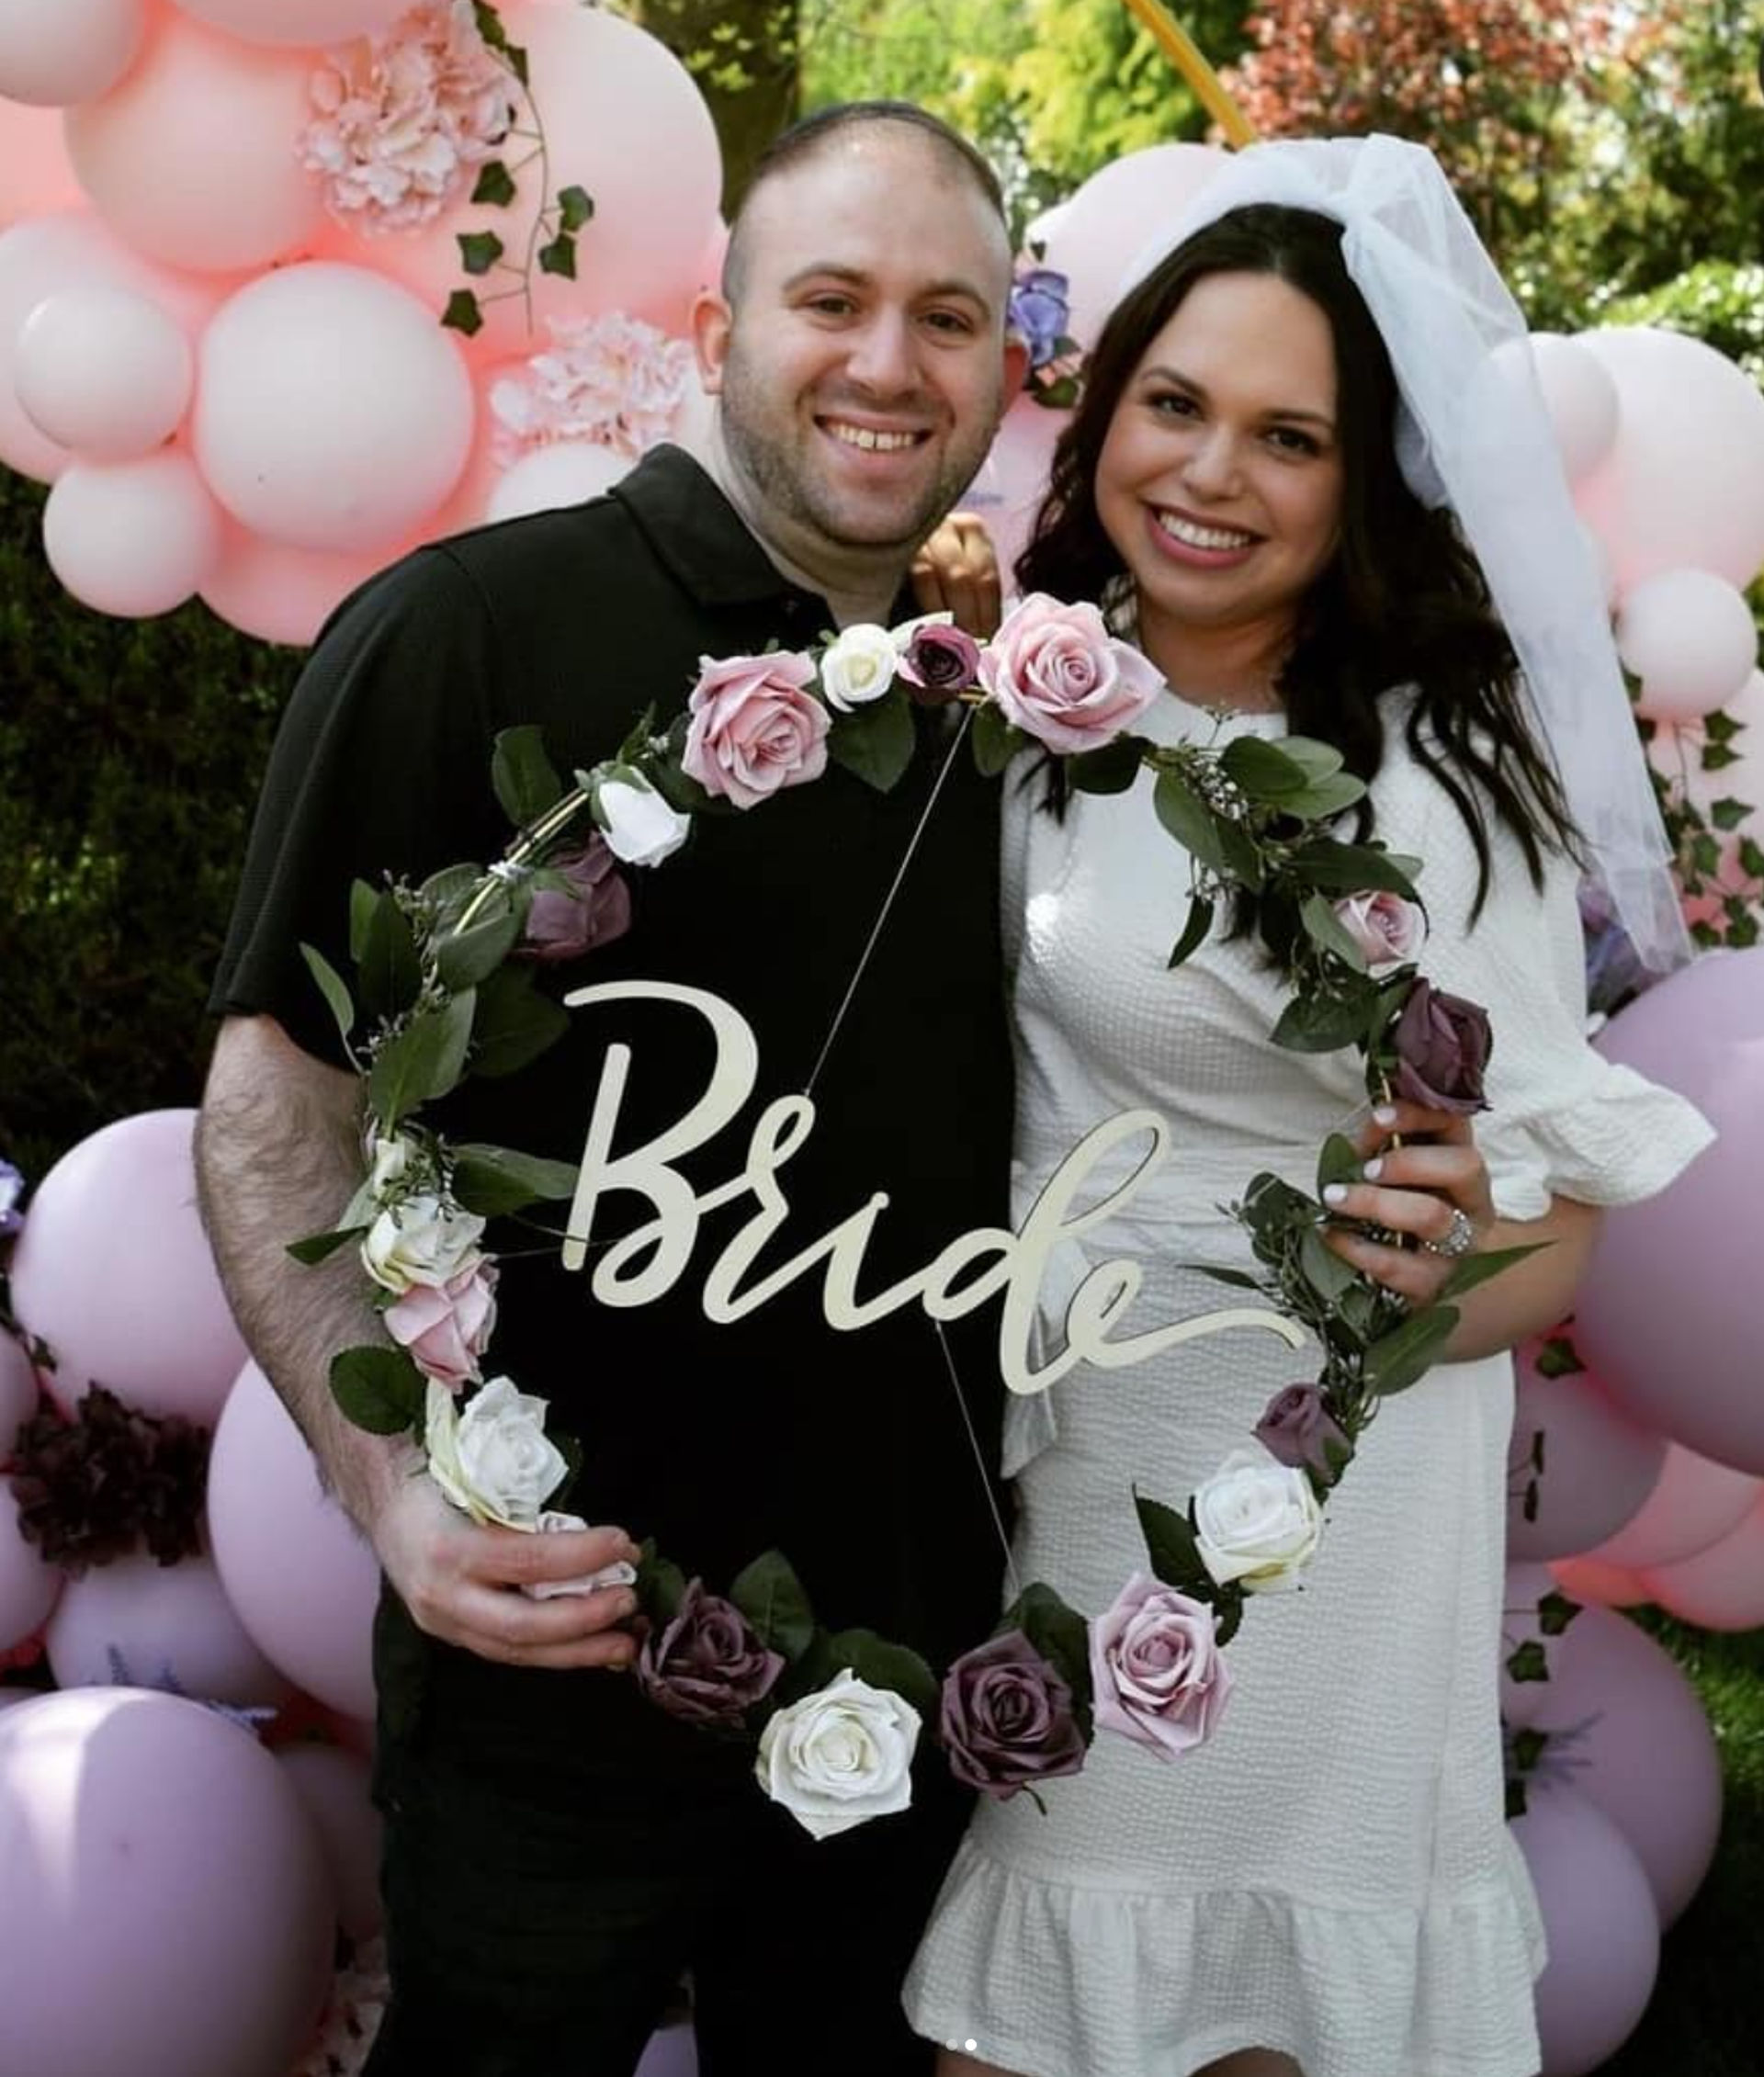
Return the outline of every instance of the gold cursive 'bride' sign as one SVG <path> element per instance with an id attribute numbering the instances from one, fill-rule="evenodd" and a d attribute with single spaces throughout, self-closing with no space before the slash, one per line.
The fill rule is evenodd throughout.
<path id="1" fill-rule="evenodd" d="M 922 1270 L 865 1299 L 856 1291 L 865 1248 L 888 1196 L 878 1191 L 834 1227 L 762 1276 L 753 1274 L 758 1258 L 790 1213 L 778 1172 L 806 1143 L 816 1117 L 808 1095 L 785 1095 L 768 1103 L 752 1126 L 745 1166 L 727 1181 L 700 1192 L 672 1165 L 721 1133 L 746 1104 L 757 1085 L 760 1052 L 752 1028 L 731 1004 L 712 993 L 676 984 L 634 979 L 586 987 L 564 997 L 569 1008 L 635 999 L 675 1003 L 702 1016 L 711 1028 L 716 1053 L 708 1087 L 678 1121 L 642 1146 L 616 1153 L 614 1143 L 631 1057 L 628 1045 L 609 1046 L 603 1065 L 562 1251 L 565 1270 L 583 1270 L 601 1199 L 613 1191 L 634 1192 L 654 1215 L 607 1247 L 594 1267 L 589 1285 L 596 1303 L 620 1308 L 645 1305 L 670 1291 L 687 1268 L 703 1215 L 751 1197 L 753 1213 L 710 1265 L 701 1301 L 707 1318 L 728 1324 L 752 1313 L 821 1263 L 823 1315 L 835 1330 L 858 1330 L 916 1301 L 933 1322 L 954 1320 L 1003 1291 L 999 1348 L 1003 1381 L 1020 1395 L 1043 1392 L 1081 1360 L 1108 1370 L 1129 1366 L 1190 1339 L 1238 1327 L 1261 1328 L 1296 1348 L 1305 1337 L 1292 1323 L 1268 1309 L 1232 1306 L 1117 1338 L 1111 1334 L 1143 1286 L 1143 1270 L 1132 1259 L 1109 1259 L 1091 1268 L 1069 1300 L 1063 1349 L 1036 1370 L 1031 1354 L 1043 1281 L 1053 1248 L 1102 1224 L 1129 1202 L 1165 1157 L 1170 1136 L 1165 1121 L 1150 1110 L 1127 1111 L 1099 1124 L 1076 1146 L 1046 1184 L 1020 1231 L 983 1226 L 956 1236 Z M 1144 1134 L 1149 1148 L 1126 1180 L 1079 1212 L 1072 1207 L 1090 1174 L 1121 1144 Z"/>

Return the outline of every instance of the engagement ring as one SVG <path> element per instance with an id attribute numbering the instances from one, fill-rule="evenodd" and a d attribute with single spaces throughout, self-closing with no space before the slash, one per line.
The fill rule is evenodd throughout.
<path id="1" fill-rule="evenodd" d="M 1453 1208 L 1448 1231 L 1442 1239 L 1424 1241 L 1422 1245 L 1425 1250 L 1444 1258 L 1454 1259 L 1465 1255 L 1474 1247 L 1476 1236 L 1475 1225 L 1464 1210 Z"/>

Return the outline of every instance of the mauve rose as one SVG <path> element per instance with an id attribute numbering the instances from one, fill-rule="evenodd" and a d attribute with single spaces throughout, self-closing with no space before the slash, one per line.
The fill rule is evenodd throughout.
<path id="1" fill-rule="evenodd" d="M 1395 1094 L 1409 1101 L 1443 1112 L 1467 1114 L 1487 1109 L 1483 1078 L 1492 1047 L 1492 1034 L 1487 1011 L 1480 1005 L 1431 988 L 1425 979 L 1416 980 L 1391 1034 L 1397 1061 L 1393 1080 Z"/>
<path id="2" fill-rule="evenodd" d="M 1426 923 L 1419 907 L 1389 890 L 1365 891 L 1342 897 L 1334 904 L 1334 913 L 1374 972 L 1417 957 L 1426 942 Z"/>
<path id="3" fill-rule="evenodd" d="M 480 1361 L 488 1346 L 495 1324 L 496 1307 L 493 1292 L 498 1272 L 492 1265 L 481 1260 L 440 1285 L 413 1285 L 382 1314 L 382 1322 L 393 1341 L 405 1348 L 423 1374 L 456 1392 L 481 1378 Z"/>
<path id="4" fill-rule="evenodd" d="M 1037 593 L 1023 599 L 1006 616 L 980 658 L 979 675 L 1007 720 L 1055 752 L 1081 752 L 1101 747 L 1130 727 L 1156 699 L 1164 683 L 1154 667 L 1128 645 L 1110 636 L 1097 606 L 1089 603 L 1067 604 Z"/>
<path id="5" fill-rule="evenodd" d="M 1216 1642 L 1215 1616 L 1208 1607 L 1142 1573 L 1135 1573 L 1108 1610 L 1091 1623 L 1091 1643 L 1096 1725 L 1126 1737 L 1163 1757 L 1174 1757 L 1204 1742 L 1212 1733 L 1231 1690 L 1231 1677 Z"/>
<path id="6" fill-rule="evenodd" d="M 1269 1403 L 1254 1431 L 1265 1449 L 1283 1466 L 1306 1470 L 1327 1485 L 1334 1485 L 1353 1451 L 1345 1433 L 1325 1407 L 1320 1392 L 1315 1383 L 1297 1383 L 1281 1390 Z"/>
<path id="7" fill-rule="evenodd" d="M 673 1618 L 664 1627 L 650 1631 L 636 1661 L 636 1677 L 646 1697 L 668 1713 L 691 1723 L 738 1725 L 744 1712 L 770 1691 L 786 1665 L 782 1655 L 764 1647 L 739 1609 L 729 1600 L 707 1593 L 696 1577 L 687 1586 Z"/>
<path id="8" fill-rule="evenodd" d="M 910 697 L 918 705 L 937 706 L 952 700 L 977 683 L 980 649 L 974 638 L 953 625 L 931 624 L 918 626 L 899 661 L 899 675 L 907 684 Z"/>
<path id="9" fill-rule="evenodd" d="M 681 763 L 685 773 L 709 792 L 747 809 L 779 790 L 819 778 L 825 770 L 830 714 L 806 689 L 814 681 L 815 666 L 806 655 L 783 651 L 726 660 L 701 659 L 701 675 L 689 698 L 690 725 Z"/>
<path id="10" fill-rule="evenodd" d="M 530 956 L 548 963 L 573 959 L 626 933 L 631 922 L 630 891 L 606 842 L 596 833 L 582 846 L 551 861 L 549 868 L 569 880 L 572 892 L 543 888 L 535 893 L 529 908 L 523 950 Z"/>
<path id="11" fill-rule="evenodd" d="M 1087 1747 L 1075 1716 L 1070 1688 L 1021 1630 L 1013 1629 L 972 1650 L 952 1664 L 942 1690 L 940 1734 L 953 1776 L 971 1788 L 1006 1800 L 1024 1785 L 1080 1771 Z"/>

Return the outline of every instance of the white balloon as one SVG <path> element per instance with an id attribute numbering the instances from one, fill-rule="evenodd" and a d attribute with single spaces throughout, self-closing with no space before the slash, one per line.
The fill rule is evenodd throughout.
<path id="1" fill-rule="evenodd" d="M 387 27 L 414 6 L 416 0 L 175 0 L 182 11 L 249 43 L 305 47 L 338 42 Z"/>
<path id="2" fill-rule="evenodd" d="M 1617 437 L 1621 407 L 1615 380 L 1602 363 L 1580 341 L 1542 332 L 1532 335 L 1532 363 L 1568 480 L 1577 480 L 1602 461 Z"/>
<path id="3" fill-rule="evenodd" d="M 518 458 L 502 476 L 491 496 L 486 516 L 492 522 L 573 505 L 601 495 L 630 470 L 631 461 L 610 447 L 583 439 L 542 446 Z"/>
<path id="4" fill-rule="evenodd" d="M 148 453 L 175 433 L 189 406 L 194 382 L 194 355 L 185 331 L 158 305 L 129 290 L 96 285 L 49 297 L 30 312 L 19 333 L 13 378 L 20 406 L 45 436 L 87 459 L 119 460 Z"/>
<path id="5" fill-rule="evenodd" d="M 51 107 L 85 101 L 104 93 L 122 77 L 139 50 L 145 29 L 143 0 L 6 0 L 0 7 L 0 97 Z"/>
<path id="6" fill-rule="evenodd" d="M 1634 584 L 1623 596 L 1616 624 L 1617 647 L 1624 665 L 1642 681 L 1639 711 L 1653 719 L 1677 721 L 1702 716 L 1732 700 L 1743 689 L 1757 661 L 1758 632 L 1746 599 L 1731 583 L 1702 570 L 1684 569 L 1663 572 Z"/>
<path id="7" fill-rule="evenodd" d="M 75 462 L 57 480 L 44 510 L 43 535 L 46 556 L 58 579 L 80 602 L 108 614 L 141 618 L 167 612 L 192 597 L 220 557 L 221 517 L 189 457 L 180 450 L 167 450 L 123 463 Z"/>

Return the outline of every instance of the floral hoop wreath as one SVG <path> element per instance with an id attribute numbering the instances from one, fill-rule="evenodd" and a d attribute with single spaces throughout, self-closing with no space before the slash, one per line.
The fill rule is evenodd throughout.
<path id="1" fill-rule="evenodd" d="M 548 1507 L 571 1473 L 566 1453 L 545 1431 L 546 1402 L 483 1371 L 495 1315 L 495 1259 L 480 1246 L 488 1219 L 572 1195 L 576 1169 L 496 1146 L 451 1144 L 420 1116 L 468 1076 L 515 1073 L 561 1035 L 566 1014 L 536 983 L 545 963 L 576 958 L 629 926 L 629 897 L 619 866 L 658 866 L 687 840 L 695 813 L 747 810 L 839 763 L 880 790 L 897 782 L 914 752 L 912 706 L 962 702 L 980 769 L 996 774 L 1019 750 L 1040 746 L 1071 789 L 1116 794 L 1150 767 L 1156 815 L 1191 857 L 1190 912 L 1170 958 L 1176 967 L 1206 938 L 1220 899 L 1250 894 L 1293 990 L 1272 1039 L 1299 1051 L 1359 1050 L 1370 1095 L 1465 1113 L 1481 1109 L 1490 1028 L 1480 1008 L 1431 988 L 1415 965 L 1426 927 L 1412 881 L 1419 862 L 1330 833 L 1365 790 L 1331 747 L 1303 738 L 1159 747 L 1132 731 L 1162 686 L 1152 665 L 1109 632 L 1098 609 L 1034 594 L 1016 604 L 987 645 L 935 616 L 899 626 L 854 626 L 813 649 L 705 660 L 685 710 L 664 734 L 646 713 L 615 756 L 563 785 L 532 728 L 498 737 L 492 780 L 519 836 L 494 864 L 449 866 L 422 884 L 353 886 L 350 940 L 361 1003 L 315 949 L 302 947 L 364 1081 L 366 1175 L 335 1228 L 291 1247 L 308 1264 L 356 1245 L 389 1339 L 336 1355 L 329 1381 L 344 1415 L 371 1432 L 421 1437 L 429 1476 L 472 1518 L 526 1531 L 585 1525 Z M 1261 1448 L 1236 1451 L 1180 1508 L 1134 1494 L 1148 1559 L 1107 1611 L 1088 1620 L 1041 1582 L 1021 1592 L 993 1633 L 939 1676 L 914 1652 L 864 1630 L 827 1634 L 784 1553 L 767 1551 L 718 1594 L 646 1543 L 634 1580 L 646 1627 L 634 1675 L 655 1705 L 710 1731 L 756 1739 L 760 1784 L 819 1837 L 907 1806 L 912 1755 L 926 1716 L 957 1778 L 1001 1798 L 1080 1768 L 1095 1731 L 1113 1732 L 1170 1759 L 1209 1736 L 1231 1690 L 1223 1654 L 1250 1595 L 1292 1586 L 1317 1550 L 1324 1507 L 1383 1399 L 1411 1386 L 1439 1356 L 1458 1315 L 1446 1302 L 1532 1250 L 1478 1252 L 1457 1262 L 1436 1304 L 1412 1311 L 1325 1246 L 1326 1191 L 1362 1177 L 1355 1148 L 1338 1134 L 1320 1148 L 1315 1197 L 1263 1172 L 1229 1209 L 1250 1235 L 1258 1270 L 1209 1270 L 1309 1330 L 1322 1351 L 1317 1377 L 1278 1393 L 1254 1430 Z"/>

